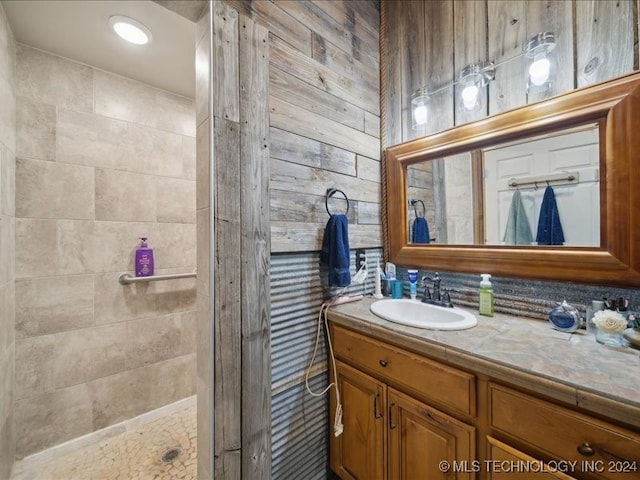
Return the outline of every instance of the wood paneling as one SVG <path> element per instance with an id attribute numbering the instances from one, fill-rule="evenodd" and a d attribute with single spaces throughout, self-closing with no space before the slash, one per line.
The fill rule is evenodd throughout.
<path id="1" fill-rule="evenodd" d="M 633 0 L 623 0 L 612 2 L 592 0 L 576 2 L 575 15 L 577 68 L 576 73 L 578 87 L 600 82 L 632 71 L 634 63 L 634 29 Z"/>
<path id="2" fill-rule="evenodd" d="M 269 275 L 270 251 L 269 210 L 267 206 L 269 199 L 269 162 L 268 137 L 269 133 L 268 110 L 268 89 L 269 63 L 268 30 L 242 15 L 239 28 L 240 36 L 239 58 L 240 62 L 240 123 L 242 127 L 240 141 L 241 248 L 242 328 L 242 365 L 249 367 L 242 369 L 242 403 L 250 408 L 243 408 L 242 423 L 242 479 L 267 479 L 271 477 L 271 427 L 270 423 L 271 401 L 270 326 L 270 288 Z"/>
<path id="3" fill-rule="evenodd" d="M 566 92 L 575 88 L 617 77 L 638 68 L 638 13 L 637 0 L 606 1 L 602 0 L 559 1 L 547 0 L 448 0 L 399 2 L 383 0 L 381 5 L 386 17 L 381 43 L 387 53 L 381 61 L 382 104 L 385 108 L 381 134 L 384 148 L 412 139 L 416 134 L 410 128 L 411 112 L 407 111 L 412 91 L 423 85 L 432 90 L 439 86 L 450 84 L 465 65 L 489 59 L 497 64 L 495 80 L 488 87 L 488 105 L 478 113 L 469 114 L 456 109 L 456 124 L 461 124 Z M 536 34 L 544 31 L 553 32 L 557 40 L 553 53 L 558 69 L 550 91 L 526 97 L 525 60 L 521 54 L 525 42 Z M 456 101 L 452 87 L 430 98 L 429 111 L 437 125 L 428 125 L 423 134 L 441 131 L 453 125 L 449 119 Z M 426 68 L 426 78 L 422 84 L 417 80 Z"/>

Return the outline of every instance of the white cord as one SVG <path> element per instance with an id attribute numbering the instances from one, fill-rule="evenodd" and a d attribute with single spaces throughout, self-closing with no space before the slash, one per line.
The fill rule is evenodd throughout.
<path id="1" fill-rule="evenodd" d="M 329 307 L 333 305 L 333 301 L 330 300 L 323 303 L 319 313 L 316 340 L 311 360 L 305 374 L 305 385 L 308 392 L 315 397 L 321 397 L 333 387 L 335 387 L 336 409 L 334 420 L 334 435 L 339 436 L 342 432 L 343 428 L 342 421 L 342 408 L 337 380 L 337 373 L 335 359 L 333 351 L 331 339 L 327 322 L 327 311 Z M 315 360 L 319 343 L 322 322 L 324 324 L 327 335 L 331 363 L 333 370 L 334 382 L 330 383 L 325 389 L 320 392 L 313 392 L 309 385 L 309 377 L 311 369 Z"/>

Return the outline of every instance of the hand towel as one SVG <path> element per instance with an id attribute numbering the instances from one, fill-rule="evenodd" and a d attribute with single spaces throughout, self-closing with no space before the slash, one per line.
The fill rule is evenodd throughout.
<path id="1" fill-rule="evenodd" d="M 331 215 L 325 227 L 322 248 L 320 258 L 321 262 L 328 267 L 328 283 L 329 287 L 341 287 L 348 286 L 351 282 L 349 267 L 350 267 L 350 257 L 348 233 L 348 219 L 346 215 L 342 214 Z"/>
<path id="2" fill-rule="evenodd" d="M 412 243 L 417 243 L 426 244 L 430 243 L 430 239 L 429 228 L 426 218 L 422 217 L 416 217 L 413 223 L 412 238 Z"/>
<path id="3" fill-rule="evenodd" d="M 539 245 L 561 245 L 565 242 L 554 192 L 552 186 L 547 186 L 545 190 L 542 203 L 538 222 L 538 226 L 536 240 Z"/>
<path id="4" fill-rule="evenodd" d="M 516 190 L 513 194 L 505 230 L 503 238 L 503 242 L 508 245 L 531 245 L 533 238 L 528 219 L 522 201 L 520 190 Z"/>

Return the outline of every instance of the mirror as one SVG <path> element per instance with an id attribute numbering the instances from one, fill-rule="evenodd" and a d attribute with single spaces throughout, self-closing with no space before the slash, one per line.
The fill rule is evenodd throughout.
<path id="1" fill-rule="evenodd" d="M 515 245 L 600 246 L 599 183 L 599 133 L 597 124 L 591 124 L 479 149 L 435 160 L 429 160 L 407 166 L 408 236 L 410 243 L 433 243 L 453 245 Z M 432 171 L 437 161 L 440 176 L 434 179 Z"/>
<path id="2" fill-rule="evenodd" d="M 425 269 L 587 283 L 632 286 L 640 286 L 640 164 L 640 142 L 634 140 L 640 130 L 640 74 L 636 73 L 493 116 L 389 148 L 385 151 L 386 191 L 385 245 L 389 260 L 401 266 Z M 522 203 L 531 233 L 531 241 L 509 222 L 512 203 Z M 560 223 L 564 236 L 538 237 L 542 209 L 545 213 L 545 232 Z M 556 207 L 548 210 L 545 195 L 547 186 L 551 187 Z M 520 194 L 520 201 L 513 201 L 516 191 Z"/>

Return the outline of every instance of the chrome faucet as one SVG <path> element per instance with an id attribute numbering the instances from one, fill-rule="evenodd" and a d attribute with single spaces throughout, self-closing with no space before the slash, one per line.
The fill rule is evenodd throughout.
<path id="1" fill-rule="evenodd" d="M 453 307 L 448 290 L 446 289 L 442 289 L 443 293 L 441 296 L 441 278 L 438 272 L 435 272 L 433 277 L 426 276 L 422 277 L 421 282 L 425 288 L 421 302 L 451 308 Z M 433 282 L 433 289 L 431 293 L 426 282 L 428 281 Z"/>

